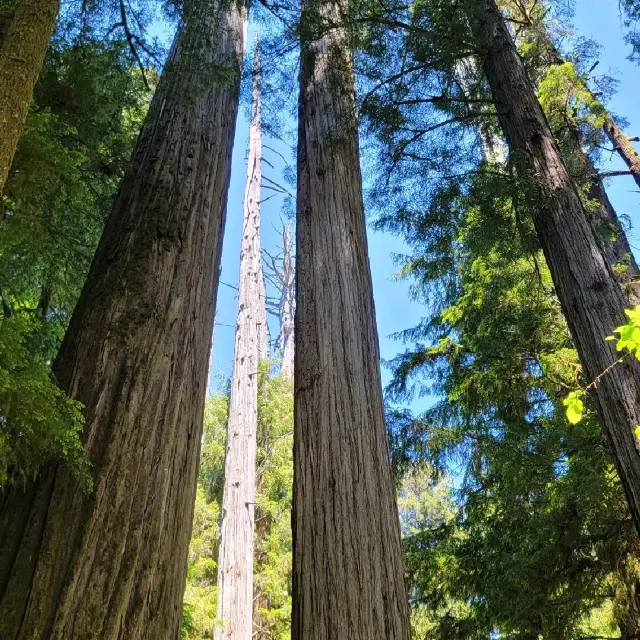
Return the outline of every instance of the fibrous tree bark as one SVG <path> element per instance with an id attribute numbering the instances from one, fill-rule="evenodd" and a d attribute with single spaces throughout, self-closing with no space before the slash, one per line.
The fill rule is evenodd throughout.
<path id="1" fill-rule="evenodd" d="M 222 516 L 221 539 L 218 561 L 218 585 L 217 624 L 214 636 L 215 640 L 252 640 L 254 537 L 254 521 L 256 486 L 256 460 L 258 417 L 259 361 L 264 347 L 264 286 L 261 263 L 260 230 L 261 149 L 258 45 L 256 40 L 254 65 L 247 182 L 245 194 L 238 294 L 238 311 L 236 325 L 234 363 L 231 386 L 225 464 L 225 480 L 221 512 Z"/>
<path id="2" fill-rule="evenodd" d="M 640 303 L 640 270 L 631 249 L 625 232 L 621 225 L 615 209 L 607 195 L 603 180 L 583 144 L 580 132 L 570 124 L 566 128 L 567 134 L 573 138 L 574 144 L 578 146 L 582 157 L 583 170 L 589 183 L 588 198 L 600 204 L 599 210 L 595 211 L 591 219 L 597 234 L 601 237 L 606 257 L 611 265 L 628 265 L 622 279 L 626 292 L 632 304 Z M 549 65 L 565 65 L 567 61 L 555 44 L 551 35 L 546 28 L 546 17 L 539 12 L 547 13 L 536 3 L 516 2 L 509 4 L 509 14 L 515 18 L 522 29 L 520 34 L 525 40 L 540 45 L 545 54 L 543 57 Z M 640 177 L 640 158 L 612 115 L 589 88 L 585 80 L 579 79 L 579 87 L 589 94 L 593 107 L 602 118 L 604 134 L 614 143 L 614 148 L 626 163 L 637 182 Z"/>
<path id="3" fill-rule="evenodd" d="M 207 371 L 239 91 L 244 5 L 191 0 L 185 3 L 183 21 L 95 256 L 90 272 L 53 369 L 60 386 L 85 405 L 85 448 L 94 480 L 93 492 L 87 493 L 64 467 L 51 463 L 27 489 L 13 488 L 0 497 L 0 637 L 4 639 L 173 639 L 178 637 L 197 474 Z"/>
<path id="4" fill-rule="evenodd" d="M 280 292 L 277 310 L 269 311 L 279 317 L 280 325 L 277 346 L 283 358 L 279 374 L 291 381 L 293 377 L 293 315 L 294 277 L 291 235 L 289 225 L 283 226 L 283 252 L 277 256 L 267 254 L 270 259 L 266 273 L 269 280 Z M 258 579 L 254 586 L 253 615 L 253 640 L 269 640 L 273 633 L 273 622 L 263 613 L 271 607 L 271 599 Z M 268 510 L 263 508 L 258 497 L 255 515 L 255 533 L 254 540 L 255 546 L 254 561 L 259 573 L 268 559 L 265 544 L 271 531 L 272 517 Z M 260 497 L 264 486 L 264 466 L 269 463 L 271 444 L 269 440 L 268 426 L 261 421 L 259 411 L 258 426 L 258 452 L 262 451 L 262 456 L 259 455 L 257 464 L 256 495 Z M 261 399 L 263 403 L 270 401 L 262 394 Z M 264 386 L 260 390 L 264 394 Z"/>
<path id="5" fill-rule="evenodd" d="M 22 135 L 29 105 L 32 98 L 34 86 L 40 74 L 58 13 L 59 0 L 18 0 L 5 32 L 1 34 L 0 47 L 0 194 L 4 188 L 19 139 Z"/>
<path id="6" fill-rule="evenodd" d="M 337 24 L 347 8 L 338 1 L 324 2 L 304 0 L 301 21 L 301 57 L 298 148 L 294 410 L 293 589 L 292 640 L 407 640 L 410 634 L 399 525 L 383 412 L 378 347 L 362 195 L 353 69 L 345 29 L 338 27 L 316 31 L 316 25 Z"/>
<path id="7" fill-rule="evenodd" d="M 620 278 L 624 291 L 632 305 L 640 303 L 640 270 L 630 247 L 628 239 L 615 210 L 606 192 L 602 179 L 589 155 L 581 145 L 580 134 L 577 130 L 570 129 L 569 133 L 573 140 L 573 144 L 579 146 L 578 152 L 582 158 L 584 172 L 588 174 L 587 178 L 589 186 L 588 197 L 600 205 L 589 215 L 589 220 L 600 239 L 608 262 L 611 267 L 626 264 L 626 268 Z M 480 130 L 478 136 L 484 161 L 507 163 L 506 149 L 502 139 L 491 130 Z M 455 71 L 457 80 L 466 96 L 470 95 L 476 74 L 476 60 L 468 57 L 458 61 Z M 556 64 L 561 64 L 565 62 L 549 40 L 545 43 L 551 51 Z"/>
<path id="8" fill-rule="evenodd" d="M 625 492 L 636 528 L 640 531 L 640 459 L 634 429 L 640 422 L 640 363 L 630 358 L 613 366 L 618 357 L 612 344 L 605 340 L 615 327 L 625 322 L 624 309 L 628 304 L 592 228 L 575 186 L 570 177 L 512 40 L 494 0 L 482 0 L 471 5 L 470 18 L 475 36 L 482 49 L 484 70 L 496 104 L 499 120 L 510 149 L 511 159 L 521 174 L 536 185 L 537 204 L 533 209 L 534 225 L 552 275 L 556 291 L 582 363 L 585 376 L 590 382 L 608 369 L 595 387 L 593 394 Z"/>

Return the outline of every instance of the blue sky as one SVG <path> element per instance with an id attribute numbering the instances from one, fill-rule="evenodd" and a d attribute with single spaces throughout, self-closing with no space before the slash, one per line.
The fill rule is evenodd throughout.
<path id="1" fill-rule="evenodd" d="M 236 286 L 238 278 L 243 193 L 245 180 L 248 127 L 246 108 L 242 107 L 237 126 L 234 150 L 225 239 L 222 260 L 222 276 L 218 299 L 211 378 L 219 372 L 229 376 L 232 368 L 234 326 L 237 306 L 235 290 L 227 285 Z M 622 27 L 616 0 L 577 0 L 577 10 L 574 22 L 578 36 L 592 37 L 602 45 L 598 73 L 610 73 L 619 80 L 618 92 L 608 104 L 612 111 L 629 122 L 628 135 L 640 135 L 640 67 L 628 61 L 629 47 L 624 43 Z M 423 314 L 420 306 L 410 300 L 408 293 L 409 283 L 395 281 L 393 276 L 397 268 L 391 256 L 405 251 L 403 243 L 395 236 L 369 229 L 369 248 L 382 360 L 390 359 L 405 348 L 402 344 L 391 338 L 391 334 L 415 325 Z M 640 192 L 630 176 L 608 179 L 608 192 L 619 214 L 629 213 L 634 229 L 630 234 L 630 241 L 637 256 L 640 248 Z M 280 227 L 282 198 L 273 198 L 262 207 L 262 245 L 270 252 L 277 251 L 279 236 L 273 226 Z M 276 168 L 262 167 L 266 176 L 280 183 L 284 161 L 277 155 L 267 150 L 264 155 Z M 294 164 L 294 148 L 282 142 L 266 139 L 264 143 L 274 147 Z M 608 168 L 625 168 L 616 155 L 609 160 L 607 153 Z M 389 381 L 390 373 L 382 368 L 383 384 Z M 414 409 L 421 409 L 426 403 L 418 401 L 413 404 Z M 272 322 L 272 337 L 277 334 L 277 326 Z"/>

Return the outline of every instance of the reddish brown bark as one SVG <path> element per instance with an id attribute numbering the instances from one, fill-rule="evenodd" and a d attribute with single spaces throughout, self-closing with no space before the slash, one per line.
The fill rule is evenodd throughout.
<path id="1" fill-rule="evenodd" d="M 352 62 L 344 30 L 333 27 L 320 36 L 310 35 L 311 27 L 319 22 L 339 24 L 346 7 L 338 2 L 305 1 L 302 12 L 302 49 L 299 117 L 298 161 L 294 407 L 293 587 L 292 640 L 408 640 L 410 633 L 399 526 L 383 411 L 378 346 L 362 196 Z"/>
<path id="2" fill-rule="evenodd" d="M 4 640 L 130 639 L 171 640 L 178 638 L 201 436 L 204 398 L 239 88 L 243 24 L 246 12 L 242 6 L 226 3 L 216 8 L 208 2 L 186 2 L 185 20 L 169 56 L 169 60 L 95 256 L 90 272 L 53 370 L 62 388 L 85 405 L 85 447 L 96 486 L 87 494 L 63 467 L 51 464 L 26 491 L 16 487 L 0 497 L 0 637 Z M 210 71 L 221 64 L 230 66 L 233 80 Z"/>

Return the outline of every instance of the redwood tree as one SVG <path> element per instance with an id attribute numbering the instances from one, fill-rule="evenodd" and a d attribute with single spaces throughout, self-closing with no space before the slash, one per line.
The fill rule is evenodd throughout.
<path id="1" fill-rule="evenodd" d="M 406 591 L 404 586 L 400 533 L 383 411 L 379 362 L 379 354 L 363 207 L 352 61 L 344 28 L 322 28 L 322 24 L 339 23 L 347 7 L 342 0 L 321 3 L 314 0 L 305 0 L 302 7 L 298 154 L 294 412 L 293 587 L 292 640 L 407 640 L 410 634 Z"/>
<path id="2" fill-rule="evenodd" d="M 266 319 L 260 240 L 261 126 L 258 46 L 256 41 L 253 78 L 247 183 L 245 193 L 238 293 L 238 310 L 236 322 L 234 364 L 231 385 L 225 459 L 224 493 L 221 508 L 222 522 L 220 548 L 218 558 L 218 581 L 217 624 L 214 635 L 215 640 L 252 640 L 253 588 L 254 518 L 256 497 L 256 460 L 258 417 L 259 358 L 264 355 Z"/>
<path id="3" fill-rule="evenodd" d="M 610 367 L 595 387 L 593 395 L 624 487 L 636 528 L 640 531 L 640 461 L 634 429 L 640 422 L 640 363 L 627 357 L 623 363 L 612 366 L 618 357 L 612 344 L 605 340 L 615 327 L 626 322 L 623 310 L 628 304 L 588 220 L 588 216 L 560 155 L 559 149 L 547 123 L 495 0 L 470 3 L 470 17 L 474 33 L 482 51 L 484 71 L 493 94 L 501 126 L 508 143 L 512 160 L 522 174 L 535 181 L 539 203 L 534 209 L 534 225 L 552 275 L 556 291 L 583 365 L 585 377 L 590 382 Z"/>
<path id="4" fill-rule="evenodd" d="M 33 93 L 34 86 L 40 74 L 50 39 L 54 28 L 59 7 L 59 0 L 17 0 L 16 7 L 0 37 L 0 194 L 4 187 L 18 142 L 22 134 L 28 109 Z"/>
<path id="5" fill-rule="evenodd" d="M 0 637 L 8 640 L 32 638 L 168 639 L 178 637 L 201 437 L 204 398 L 237 106 L 243 42 L 244 5 L 193 0 L 185 3 L 183 21 L 169 56 L 167 65 L 102 237 L 86 283 L 53 369 L 61 387 L 85 405 L 85 447 L 94 480 L 93 491 L 87 493 L 63 466 L 51 464 L 25 489 L 15 487 L 0 497 Z"/>

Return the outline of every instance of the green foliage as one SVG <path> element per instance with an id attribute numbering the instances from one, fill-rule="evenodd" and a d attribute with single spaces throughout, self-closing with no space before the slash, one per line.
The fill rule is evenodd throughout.
<path id="1" fill-rule="evenodd" d="M 606 627 L 615 628 L 629 604 L 617 609 L 612 604 L 635 578 L 632 561 L 639 547 L 628 517 L 626 503 L 595 416 L 582 404 L 580 392 L 571 396 L 571 410 L 584 416 L 575 426 L 565 420 L 564 391 L 577 387 L 581 369 L 551 285 L 551 280 L 518 196 L 518 183 L 485 168 L 464 193 L 449 192 L 422 212 L 402 210 L 397 229 L 411 228 L 407 239 L 414 250 L 403 266 L 403 273 L 414 280 L 417 295 L 441 291 L 424 322 L 404 334 L 416 345 L 394 361 L 396 377 L 389 391 L 399 401 L 416 392 L 434 394 L 439 401 L 423 417 L 407 422 L 408 437 L 391 439 L 395 446 L 410 446 L 409 459 L 429 459 L 439 468 L 461 476 L 463 482 L 455 493 L 458 511 L 440 526 L 415 530 L 406 543 L 413 606 L 420 615 L 420 638 L 486 638 L 496 631 L 504 637 L 584 638 L 589 621 L 605 617 Z M 440 217 L 442 202 L 449 202 L 449 222 Z"/>
<path id="2" fill-rule="evenodd" d="M 291 540 L 290 515 L 293 475 L 292 448 L 293 426 L 293 396 L 292 381 L 279 376 L 269 377 L 264 363 L 259 395 L 259 435 L 257 465 L 258 483 L 256 513 L 254 580 L 256 597 L 259 604 L 254 622 L 261 630 L 261 637 L 276 640 L 289 638 L 291 607 Z M 216 621 L 217 559 L 220 540 L 220 510 L 224 481 L 224 464 L 228 402 L 226 394 L 208 397 L 205 408 L 204 436 L 183 609 L 182 637 L 191 640 L 212 636 Z"/>
<path id="3" fill-rule="evenodd" d="M 67 397 L 57 386 L 51 377 L 49 367 L 38 359 L 30 348 L 37 340 L 38 323 L 22 312 L 11 317 L 0 317 L 0 489 L 8 482 L 25 482 L 33 478 L 42 464 L 50 459 L 62 459 L 71 472 L 81 479 L 87 489 L 92 485 L 80 437 L 84 421 L 80 404 Z"/>
<path id="4" fill-rule="evenodd" d="M 572 424 L 577 424 L 582 420 L 584 409 L 584 405 L 582 399 L 585 393 L 581 390 L 574 390 L 563 400 L 563 404 L 566 408 L 566 412 L 567 420 Z"/>
<path id="5" fill-rule="evenodd" d="M 636 358 L 640 360 L 640 305 L 632 309 L 625 310 L 625 313 L 629 319 L 629 322 L 614 329 L 614 334 L 618 333 L 618 338 L 612 335 L 605 339 L 616 342 L 616 349 L 619 351 L 626 351 L 630 354 L 635 354 Z M 570 392 L 563 402 L 566 409 L 566 414 L 567 418 L 572 424 L 576 424 L 580 422 L 583 416 L 584 406 L 583 401 L 585 391 L 595 385 L 599 379 L 606 375 L 611 367 L 608 367 L 605 371 L 601 372 L 584 390 L 580 389 Z M 640 438 L 640 426 L 636 430 L 636 436 Z M 612 365 L 612 367 L 621 362 L 621 358 Z"/>
<path id="6" fill-rule="evenodd" d="M 183 607 L 183 615 L 181 633 L 183 638 L 190 640 L 213 636 L 217 607 L 217 558 L 220 540 L 220 503 L 222 498 L 228 405 L 227 395 L 215 395 L 207 398 L 205 406 L 203 439 L 192 533 L 189 550 L 188 568 Z"/>
<path id="7" fill-rule="evenodd" d="M 66 397 L 52 379 L 50 362 L 53 361 L 84 281 L 112 201 L 126 166 L 149 99 L 122 43 L 104 44 L 87 33 L 73 39 L 60 30 L 52 42 L 17 151 L 0 207 L 0 453 L 0 484 L 29 481 L 47 461 L 60 460 L 89 487 L 89 471 L 83 457 L 81 434 L 83 421 L 80 405 Z"/>
<path id="8" fill-rule="evenodd" d="M 292 450 L 293 446 L 293 380 L 280 376 L 263 379 L 259 396 L 258 489 L 256 512 L 256 539 L 255 588 L 258 600 L 256 625 L 260 627 L 261 637 L 276 640 L 287 640 L 290 636 L 292 550 L 291 527 L 291 509 L 293 478 Z"/>
<path id="9" fill-rule="evenodd" d="M 4 213 L 0 219 L 0 287 L 4 302 L 11 307 L 36 307 L 43 321 L 51 325 L 57 337 L 61 338 L 82 286 L 119 182 L 122 177 L 147 106 L 148 96 L 121 45 L 105 45 L 88 39 L 70 43 L 58 38 L 48 54 L 43 75 L 35 90 L 35 101 L 27 120 L 26 131 L 20 142 L 4 194 Z"/>
<path id="10" fill-rule="evenodd" d="M 629 322 L 614 329 L 614 334 L 617 333 L 618 337 L 616 341 L 616 350 L 621 351 L 627 350 L 630 353 L 635 354 L 636 358 L 640 361 L 640 304 L 633 309 L 624 310 L 629 320 Z"/>

